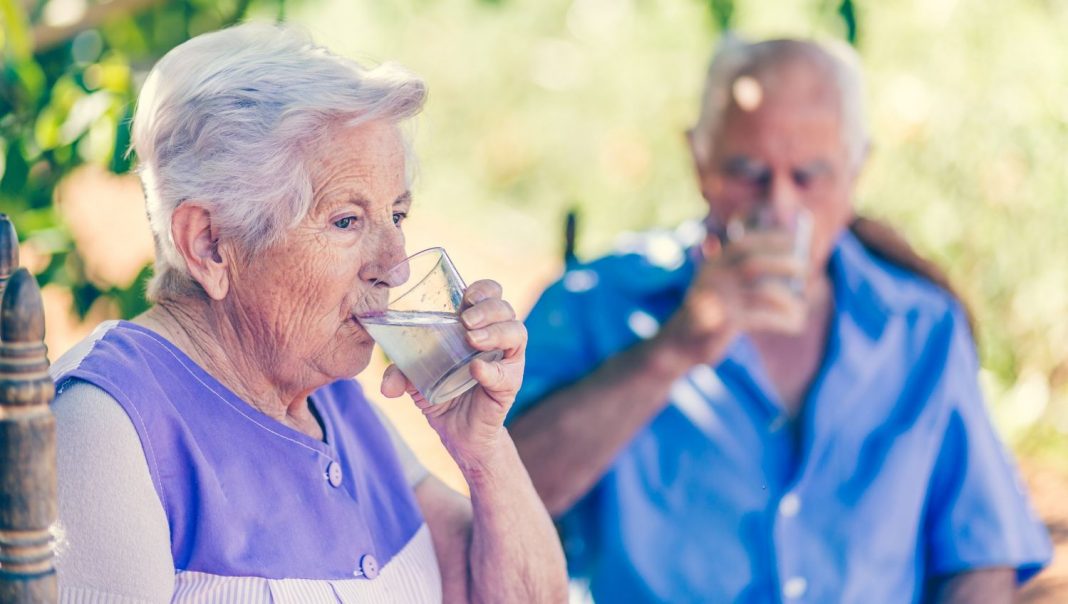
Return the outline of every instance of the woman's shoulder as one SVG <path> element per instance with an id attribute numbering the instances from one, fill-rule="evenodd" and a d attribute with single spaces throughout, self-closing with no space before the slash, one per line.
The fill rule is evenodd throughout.
<path id="1" fill-rule="evenodd" d="M 171 588 L 174 570 L 170 552 L 167 519 L 152 480 L 141 441 L 130 418 L 116 400 L 104 390 L 88 382 L 74 379 L 69 381 L 51 405 L 57 428 L 57 471 L 60 527 L 57 560 L 61 593 L 107 595 L 120 588 L 120 592 L 148 597 Z M 135 563 L 129 552 L 139 552 Z"/>
<path id="2" fill-rule="evenodd" d="M 65 380 L 75 378 L 94 383 L 115 396 L 105 384 L 111 382 L 125 384 L 135 381 L 152 381 L 163 375 L 159 370 L 171 368 L 181 370 L 184 355 L 175 346 L 158 334 L 144 327 L 128 321 L 110 320 L 102 323 L 89 335 L 60 356 L 50 367 L 49 373 L 61 389 Z"/>
<path id="3" fill-rule="evenodd" d="M 50 365 L 49 372 L 57 382 L 64 376 L 77 369 L 92 352 L 98 343 L 110 332 L 120 325 L 120 321 L 113 320 L 103 322 L 88 335 L 65 352 Z"/>

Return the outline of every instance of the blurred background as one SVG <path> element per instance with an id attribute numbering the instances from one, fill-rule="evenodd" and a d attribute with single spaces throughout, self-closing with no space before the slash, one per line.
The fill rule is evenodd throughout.
<path id="1" fill-rule="evenodd" d="M 0 211 L 11 216 L 20 235 L 22 259 L 44 286 L 50 354 L 53 360 L 104 319 L 133 316 L 145 308 L 142 291 L 153 252 L 141 192 L 127 153 L 132 102 L 155 59 L 191 36 L 251 18 L 299 23 L 326 47 L 368 63 L 398 60 L 428 80 L 431 101 L 417 123 L 418 171 L 415 208 L 408 225 L 409 249 L 446 246 L 467 279 L 494 277 L 522 314 L 562 268 L 565 215 L 573 211 L 578 219 L 576 252 L 581 259 L 603 254 L 625 232 L 668 226 L 702 213 L 682 133 L 695 119 L 706 60 L 725 31 L 745 37 L 794 36 L 841 39 L 855 45 L 863 60 L 874 149 L 856 200 L 860 209 L 898 225 L 918 249 L 944 266 L 978 317 L 983 386 L 998 429 L 1017 454 L 1038 506 L 1058 542 L 1060 563 L 1029 588 L 1028 601 L 1068 601 L 1068 373 L 1068 142 L 1068 49 L 1060 40 L 1068 29 L 1068 2 L 1048 0 L 807 0 L 566 0 L 248 0 L 167 2 L 158 0 L 0 0 Z M 464 485 L 410 401 L 380 401 L 427 465 L 459 489 Z M 377 392 L 382 358 L 361 378 L 369 392 Z"/>

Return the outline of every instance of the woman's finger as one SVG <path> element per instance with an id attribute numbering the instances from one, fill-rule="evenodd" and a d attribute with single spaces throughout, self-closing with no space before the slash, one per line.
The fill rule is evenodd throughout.
<path id="1" fill-rule="evenodd" d="M 412 388 L 409 381 L 399 369 L 396 365 L 391 364 L 385 370 L 380 390 L 383 395 L 389 398 L 397 398 L 408 392 L 409 388 Z"/>
<path id="2" fill-rule="evenodd" d="M 490 394 L 492 399 L 503 404 L 501 394 L 506 401 L 517 392 L 521 380 L 512 376 L 506 365 L 501 362 L 489 362 L 482 359 L 474 359 L 470 365 L 471 374 L 483 389 Z"/>
<path id="3" fill-rule="evenodd" d="M 527 332 L 522 323 L 516 320 L 512 320 L 490 324 L 480 328 L 468 331 L 466 335 L 469 344 L 474 348 L 481 351 L 498 350 L 504 351 L 506 358 L 511 358 L 524 348 L 527 340 Z"/>
<path id="4" fill-rule="evenodd" d="M 514 320 L 516 316 L 513 308 L 508 302 L 499 298 L 488 298 L 471 306 L 461 313 L 461 318 L 467 328 L 472 329 L 482 327 L 490 324 Z"/>
<path id="5" fill-rule="evenodd" d="M 479 280 L 469 285 L 464 292 L 461 308 L 466 308 L 484 300 L 495 298 L 502 298 L 503 290 L 500 284 L 492 280 Z"/>

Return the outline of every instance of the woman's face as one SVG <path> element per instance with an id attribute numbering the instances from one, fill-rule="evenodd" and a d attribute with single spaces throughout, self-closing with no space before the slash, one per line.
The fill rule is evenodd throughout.
<path id="1" fill-rule="evenodd" d="M 375 122 L 338 130 L 313 150 L 308 166 L 314 193 L 313 210 L 280 242 L 236 271 L 227 304 L 233 319 L 244 327 L 257 350 L 248 350 L 280 384 L 291 387 L 316 386 L 357 374 L 367 366 L 374 343 L 353 316 L 364 295 L 372 288 L 373 282 L 404 258 L 404 238 L 401 226 L 412 204 L 405 177 L 405 155 L 400 131 L 394 124 Z"/>

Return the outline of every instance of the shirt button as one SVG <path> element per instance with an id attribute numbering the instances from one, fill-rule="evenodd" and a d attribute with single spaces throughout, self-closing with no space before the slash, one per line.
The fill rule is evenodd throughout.
<path id="1" fill-rule="evenodd" d="M 785 582 L 783 588 L 783 595 L 788 599 L 796 599 L 803 596 L 807 589 L 807 581 L 802 577 L 792 577 Z"/>
<path id="2" fill-rule="evenodd" d="M 779 507 L 779 512 L 783 517 L 790 518 L 796 516 L 799 511 L 801 503 L 799 496 L 794 493 L 788 493 L 780 500 Z"/>
<path id="3" fill-rule="evenodd" d="M 343 473 L 340 464 L 336 462 L 332 462 L 328 465 L 326 473 L 329 484 L 334 487 L 339 487 L 343 480 Z"/>
<path id="4" fill-rule="evenodd" d="M 365 554 L 360 558 L 359 565 L 359 570 L 356 574 L 362 574 L 366 579 L 371 580 L 375 579 L 379 574 L 379 568 L 376 558 L 371 554 Z"/>

